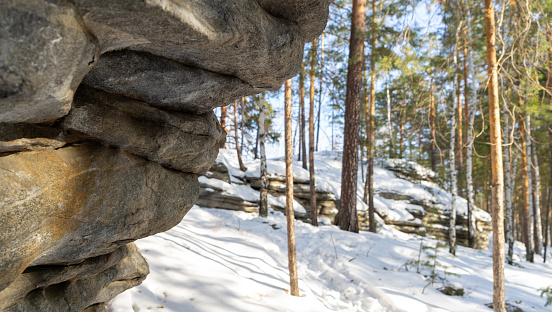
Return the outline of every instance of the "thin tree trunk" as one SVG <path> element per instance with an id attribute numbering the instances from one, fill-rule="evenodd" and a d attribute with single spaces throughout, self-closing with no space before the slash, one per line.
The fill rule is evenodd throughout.
<path id="1" fill-rule="evenodd" d="M 242 116 L 241 123 L 241 135 L 240 148 L 240 152 L 242 152 L 244 147 L 243 145 L 244 143 L 245 124 L 245 97 L 242 97 L 241 106 L 241 112 Z"/>
<path id="2" fill-rule="evenodd" d="M 528 242 L 527 248 L 528 250 L 527 257 L 530 262 L 534 262 L 534 221 L 533 193 L 532 172 L 531 142 L 531 135 L 530 131 L 531 127 L 529 115 L 526 112 L 525 119 L 525 142 L 526 164 L 526 177 L 527 181 L 526 200 L 526 208 L 529 213 L 525 216 L 528 220 L 527 224 L 528 230 L 527 238 Z"/>
<path id="3" fill-rule="evenodd" d="M 300 110 L 300 158 L 302 161 L 302 167 L 307 170 L 307 161 L 306 144 L 305 129 L 306 125 L 305 116 L 305 89 L 304 66 L 302 62 L 301 65 L 299 80 Z"/>
<path id="4" fill-rule="evenodd" d="M 510 157 L 511 151 L 511 147 L 509 139 L 509 115 L 507 102 L 504 99 L 503 104 L 504 134 L 504 159 L 505 181 L 505 205 L 506 211 L 505 213 L 506 239 L 508 246 L 508 252 L 507 261 L 512 266 L 513 262 L 514 240 L 513 225 L 512 196 L 513 196 L 511 164 Z"/>
<path id="5" fill-rule="evenodd" d="M 258 158 L 259 151 L 259 147 L 260 127 L 257 127 L 257 131 L 255 141 L 254 155 L 254 159 L 258 159 L 259 157 Z M 258 98 L 255 97 L 254 99 L 257 103 L 258 105 Z"/>
<path id="6" fill-rule="evenodd" d="M 378 232 L 375 221 L 375 216 L 373 184 L 374 159 L 375 129 L 375 85 L 376 73 L 375 50 L 377 42 L 376 39 L 376 33 L 377 25 L 376 21 L 377 13 L 377 6 L 376 0 L 372 0 L 371 44 L 370 65 L 371 76 L 370 87 L 370 101 L 368 106 L 367 141 L 368 150 L 367 153 L 367 168 L 366 177 L 365 194 L 367 194 L 368 205 L 369 231 L 374 233 Z"/>
<path id="7" fill-rule="evenodd" d="M 317 123 L 316 144 L 315 150 L 318 151 L 319 141 L 320 126 L 321 120 L 322 96 L 323 74 L 324 68 L 324 33 L 322 33 L 321 38 L 321 46 L 320 44 L 321 50 L 320 61 L 319 94 L 318 104 Z"/>
<path id="8" fill-rule="evenodd" d="M 544 255 L 544 263 L 546 263 L 547 255 L 547 247 L 549 246 L 550 242 L 550 222 L 549 224 L 550 218 L 550 202 L 552 194 L 552 186 L 549 186 L 548 190 L 548 194 L 546 202 L 547 202 L 546 209 L 545 230 L 545 234 Z"/>
<path id="9" fill-rule="evenodd" d="M 456 250 L 456 209 L 457 187 L 457 176 L 456 174 L 457 166 L 455 154 L 457 124 L 456 126 L 457 112 L 460 102 L 460 96 L 454 96 L 453 99 L 453 105 L 451 113 L 451 126 L 450 149 L 450 157 L 451 183 L 451 206 L 450 213 L 449 236 L 449 252 L 454 255 Z M 458 67 L 457 53 L 454 53 L 453 59 L 455 68 L 456 68 L 454 75 L 454 94 L 456 95 L 459 93 L 458 76 Z M 458 45 L 458 34 L 460 29 L 460 25 L 456 32 L 456 48 Z"/>
<path id="10" fill-rule="evenodd" d="M 364 59 L 364 43 L 366 0 L 353 0 L 351 34 L 349 46 L 349 58 L 347 76 L 347 82 L 345 107 L 345 118 L 344 141 L 342 175 L 341 201 L 337 221 L 341 229 L 353 232 L 359 232 L 359 226 L 356 206 L 358 163 L 359 121 L 361 100 L 362 78 L 362 71 Z"/>
<path id="11" fill-rule="evenodd" d="M 463 162 L 463 114 L 462 95 L 461 86 L 462 82 L 462 78 L 460 74 L 457 74 L 457 89 L 458 93 L 457 108 L 457 119 L 456 121 L 457 125 L 456 132 L 457 130 L 456 147 L 456 161 L 457 181 L 457 193 L 459 197 L 464 197 L 462 189 L 462 173 L 464 165 Z M 460 47 L 457 47 L 456 57 L 460 60 Z M 457 72 L 460 72 L 461 68 L 460 61 L 457 61 Z M 457 45 L 459 45 L 459 40 L 457 35 Z M 460 31 L 461 25 L 459 26 L 458 32 Z"/>
<path id="12" fill-rule="evenodd" d="M 245 172 L 248 169 L 243 165 L 241 150 L 239 142 L 238 129 L 238 102 L 236 99 L 234 102 L 234 122 L 235 142 L 237 154 L 240 170 Z M 242 131 L 243 133 L 243 129 L 242 127 Z M 243 97 L 242 100 L 243 102 Z"/>
<path id="13" fill-rule="evenodd" d="M 430 90 L 430 98 L 429 96 L 430 103 L 429 122 L 431 137 L 430 159 L 431 163 L 431 167 L 432 171 L 436 172 L 436 152 L 435 148 L 436 144 L 436 137 L 435 120 L 436 116 L 434 98 L 434 89 L 433 74 L 431 75 Z M 401 152 L 401 158 L 402 156 L 402 134 L 404 126 L 401 122 L 401 148 L 400 146 Z"/>
<path id="14" fill-rule="evenodd" d="M 532 150 L 534 174 L 535 183 L 534 192 L 534 209 L 535 241 L 535 253 L 542 256 L 543 245 L 542 238 L 543 236 L 542 225 L 540 201 L 540 176 L 538 159 L 536 151 L 536 144 L 532 142 Z"/>
<path id="15" fill-rule="evenodd" d="M 371 141 L 370 140 L 370 114 L 371 110 L 369 92 L 367 73 L 367 67 L 364 65 L 363 80 L 364 100 L 365 136 L 366 153 L 367 163 L 367 167 L 369 166 L 370 150 Z M 362 170 L 361 174 L 364 175 L 363 180 L 364 186 L 363 202 L 368 205 L 369 192 L 369 188 L 370 188 L 368 180 L 368 168 L 366 168 L 366 174 L 364 171 L 364 165 L 361 166 Z"/>
<path id="16" fill-rule="evenodd" d="M 260 152 L 261 163 L 260 174 L 261 181 L 260 196 L 260 204 L 259 215 L 262 217 L 267 217 L 268 212 L 267 193 L 268 183 L 267 170 L 265 148 L 266 131 L 265 130 L 265 104 L 264 93 L 261 93 L 259 107 L 259 130 Z"/>
<path id="17" fill-rule="evenodd" d="M 293 198 L 293 186 L 292 157 L 293 159 L 292 151 L 293 145 L 292 147 L 291 102 L 291 78 L 285 82 L 285 148 L 286 170 L 286 212 L 288 241 L 288 263 L 290 279 L 290 294 L 294 296 L 299 296 L 296 255 L 295 232 L 294 221 Z"/>
<path id="18" fill-rule="evenodd" d="M 309 183 L 310 191 L 310 206 L 311 222 L 313 226 L 318 226 L 317 218 L 318 214 L 316 200 L 315 178 L 314 157 L 314 150 L 315 146 L 314 137 L 314 107 L 315 85 L 315 75 L 316 59 L 317 41 L 316 39 L 312 42 L 311 55 L 311 65 L 310 78 L 311 82 L 310 87 L 310 96 L 309 119 L 309 167 L 310 179 Z"/>
<path id="19" fill-rule="evenodd" d="M 226 106 L 222 106 L 221 109 L 220 124 L 222 128 L 226 133 L 227 131 L 226 126 L 227 108 Z M 221 148 L 225 149 L 226 147 L 226 142 Z"/>
<path id="20" fill-rule="evenodd" d="M 467 58 L 467 63 L 468 73 L 472 78 L 471 94 L 466 93 L 466 101 L 467 105 L 466 110 L 469 120 L 467 126 L 467 130 L 466 169 L 466 182 L 467 194 L 468 216 L 468 234 L 469 246 L 475 249 L 476 241 L 475 237 L 476 223 L 475 217 L 473 213 L 474 209 L 474 200 L 473 179 L 472 175 L 473 171 L 473 131 L 477 98 L 477 91 L 479 86 L 475 74 L 473 54 L 471 48 L 468 49 L 468 45 L 466 43 L 465 50 L 465 55 Z M 466 21 L 467 19 L 466 31 L 467 41 L 471 42 L 472 35 L 471 28 L 471 14 L 469 5 L 466 5 Z M 467 80 L 465 80 L 465 87 L 467 90 Z"/>
<path id="21" fill-rule="evenodd" d="M 496 55 L 495 44 L 495 14 L 493 4 L 493 0 L 484 0 L 485 16 L 486 44 L 487 67 L 488 71 L 489 112 L 491 147 L 492 192 L 492 219 L 493 241 L 493 307 L 495 312 L 502 312 L 506 311 L 505 298 L 505 289 L 504 266 L 505 259 L 504 244 L 504 217 L 503 213 L 504 203 L 504 194 L 501 139 L 500 112 L 498 94 L 498 85 Z"/>
<path id="22" fill-rule="evenodd" d="M 522 240 L 525 245 L 526 249 L 526 256 L 527 260 L 532 260 L 532 254 L 531 239 L 529 221 L 529 195 L 530 193 L 528 172 L 527 170 L 528 166 L 528 162 L 526 150 L 526 132 L 524 119 L 520 112 L 520 114 L 518 122 L 518 126 L 520 134 L 521 142 L 521 161 L 522 179 L 523 183 L 522 187 L 523 201 L 522 209 L 520 212 L 522 227 Z"/>
<path id="23" fill-rule="evenodd" d="M 391 157 L 392 153 L 393 141 L 392 127 L 391 110 L 391 100 L 389 86 L 389 72 L 386 87 L 386 95 L 387 111 L 387 115 L 388 135 L 388 149 L 389 147 L 388 153 L 388 157 Z"/>

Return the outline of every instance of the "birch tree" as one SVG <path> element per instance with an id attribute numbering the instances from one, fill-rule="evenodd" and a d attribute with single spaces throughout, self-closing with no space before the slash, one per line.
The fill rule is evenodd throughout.
<path id="1" fill-rule="evenodd" d="M 466 164 L 466 184 L 468 212 L 468 241 L 471 248 L 475 248 L 475 234 L 476 226 L 475 217 L 473 213 L 474 209 L 474 202 L 473 179 L 472 175 L 473 167 L 473 131 L 475 116 L 475 110 L 477 102 L 477 92 L 479 85 L 475 73 L 475 69 L 472 48 L 467 45 L 467 59 L 468 75 L 472 78 L 471 92 L 466 95 L 468 103 L 467 111 L 468 117 L 467 133 Z M 469 5 L 466 5 L 466 35 L 468 44 L 472 40 L 471 19 L 471 11 Z"/>
<path id="2" fill-rule="evenodd" d="M 262 217 L 267 217 L 268 211 L 267 194 L 268 188 L 268 182 L 266 161 L 265 144 L 266 135 L 265 128 L 265 106 L 264 93 L 261 93 L 261 96 L 259 106 L 259 119 L 258 123 L 259 131 L 260 155 L 261 160 L 260 173 L 261 182 L 260 195 L 260 202 L 259 215 Z"/>
<path id="3" fill-rule="evenodd" d="M 456 95 L 459 89 L 458 80 L 458 72 L 457 68 L 458 62 L 457 57 L 457 53 L 453 52 L 453 59 L 455 70 L 453 83 L 454 87 L 453 105 L 451 113 L 451 126 L 450 149 L 450 160 L 449 158 L 451 175 L 451 203 L 450 212 L 449 235 L 449 252 L 454 255 L 456 250 L 456 212 L 457 186 L 456 164 L 455 149 L 456 143 L 455 139 L 456 133 L 456 119 L 457 109 L 460 103 L 459 99 Z M 456 47 L 458 44 L 458 36 L 461 24 L 461 22 L 456 31 Z"/>
<path id="4" fill-rule="evenodd" d="M 542 255 L 543 244 L 542 239 L 543 235 L 542 230 L 541 214 L 540 203 L 540 176 L 536 145 L 534 142 L 532 146 L 533 168 L 535 184 L 534 189 L 534 223 L 535 227 L 534 231 L 535 247 L 535 254 Z"/>

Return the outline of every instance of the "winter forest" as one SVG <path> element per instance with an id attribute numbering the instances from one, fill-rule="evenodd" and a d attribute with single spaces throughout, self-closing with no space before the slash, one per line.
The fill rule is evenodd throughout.
<path id="1" fill-rule="evenodd" d="M 245 97 L 214 111 L 227 135 L 214 167 L 200 178 L 200 199 L 178 227 L 137 242 L 153 271 L 143 284 L 116 297 L 107 307 L 112 311 L 195 311 L 547 311 L 552 308 L 551 226 L 552 176 L 552 2 L 548 0 L 422 1 L 386 0 L 335 0 L 330 3 L 330 16 L 323 34 L 305 46 L 299 74 L 279 89 Z M 202 299 L 206 291 L 213 302 Z"/>

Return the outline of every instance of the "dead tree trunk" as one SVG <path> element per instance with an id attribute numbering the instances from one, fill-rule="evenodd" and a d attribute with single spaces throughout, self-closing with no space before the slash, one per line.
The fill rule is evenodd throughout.
<path id="1" fill-rule="evenodd" d="M 358 233 L 359 229 L 358 217 L 356 208 L 358 163 L 359 121 L 361 100 L 362 78 L 362 71 L 364 59 L 364 41 L 366 0 L 353 0 L 351 34 L 349 46 L 349 57 L 347 77 L 346 99 L 343 160 L 342 175 L 341 201 L 337 221 L 341 229 Z"/>
<path id="2" fill-rule="evenodd" d="M 293 198 L 293 186 L 292 157 L 293 159 L 292 150 L 293 146 L 292 145 L 291 104 L 291 78 L 285 82 L 285 149 L 286 171 L 286 211 L 288 247 L 288 264 L 290 279 L 290 294 L 294 296 L 299 296 L 296 255 L 295 232 L 294 221 Z"/>

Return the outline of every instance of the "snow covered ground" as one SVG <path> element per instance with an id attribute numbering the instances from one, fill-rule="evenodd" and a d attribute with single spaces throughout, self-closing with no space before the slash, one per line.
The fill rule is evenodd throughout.
<path id="1" fill-rule="evenodd" d="M 400 311 L 413 312 L 436 311 L 493 311 L 484 305 L 492 302 L 492 253 L 487 250 L 475 250 L 458 246 L 456 256 L 449 256 L 447 247 L 435 249 L 437 241 L 424 237 L 408 235 L 381 224 L 377 234 L 364 232 L 357 234 L 342 231 L 334 226 L 324 225 L 317 228 L 296 220 L 296 236 L 300 297 L 290 296 L 287 256 L 286 220 L 284 214 L 271 210 L 268 218 L 260 218 L 253 214 L 243 212 L 200 208 L 195 205 L 179 225 L 170 230 L 135 242 L 149 263 L 151 272 L 143 284 L 120 295 L 108 305 L 111 312 L 162 311 L 256 311 Z M 506 290 L 507 302 L 526 311 L 552 311 L 551 307 L 544 308 L 546 300 L 540 297 L 540 288 L 552 285 L 552 267 L 537 256 L 534 264 L 520 260 L 525 258 L 523 246 L 519 243 L 516 247 L 516 266 L 506 265 Z M 450 202 L 450 195 L 435 185 L 422 185 L 396 178 L 393 173 L 380 167 L 375 167 L 375 186 L 383 191 L 398 192 L 443 203 Z M 341 161 L 336 153 L 322 153 L 316 155 L 317 188 L 333 191 L 339 197 L 341 173 Z M 240 172 L 232 150 L 221 150 L 218 160 L 228 167 L 233 183 L 246 176 L 258 175 L 258 161 L 246 161 L 247 173 Z M 407 204 L 375 196 L 376 205 L 395 219 L 411 219 Z M 211 179 L 201 178 L 204 183 L 220 183 L 213 186 L 252 201 L 259 193 L 246 185 L 230 184 Z M 268 161 L 269 174 L 284 175 L 281 158 Z M 446 286 L 463 289 L 464 296 L 448 296 L 438 290 Z M 294 170 L 295 179 L 307 180 L 309 174 L 296 163 Z M 359 186 L 358 209 L 367 209 L 361 201 L 364 190 Z M 465 213 L 465 199 L 459 199 L 459 214 Z M 479 210 L 482 219 L 490 217 L 486 212 Z"/>
<path id="2" fill-rule="evenodd" d="M 138 246 L 150 265 L 151 273 L 143 284 L 120 295 L 109 304 L 111 312 L 160 311 L 253 311 L 405 311 L 409 312 L 436 311 L 492 311 L 483 304 L 492 303 L 492 257 L 489 251 L 457 247 L 457 257 L 450 256 L 446 248 L 437 249 L 436 282 L 431 286 L 429 276 L 432 270 L 434 248 L 436 241 L 409 235 L 387 228 L 375 234 L 365 232 L 358 234 L 342 231 L 334 226 L 313 227 L 300 221 L 296 221 L 297 254 L 300 298 L 288 295 L 287 243 L 285 215 L 273 211 L 266 220 L 249 213 L 212 209 L 206 209 L 195 206 L 178 226 L 166 232 L 137 241 Z M 506 266 L 506 289 L 508 302 L 528 311 L 551 311 L 544 307 L 545 299 L 540 297 L 539 288 L 552 285 L 552 267 L 537 256 L 534 264 L 518 261 L 524 257 L 521 246 L 517 246 L 518 263 L 514 266 Z M 447 296 L 436 290 L 448 284 L 464 289 L 464 296 Z M 416 273 L 418 256 L 421 263 L 429 261 L 428 265 L 420 265 L 420 274 Z"/>

